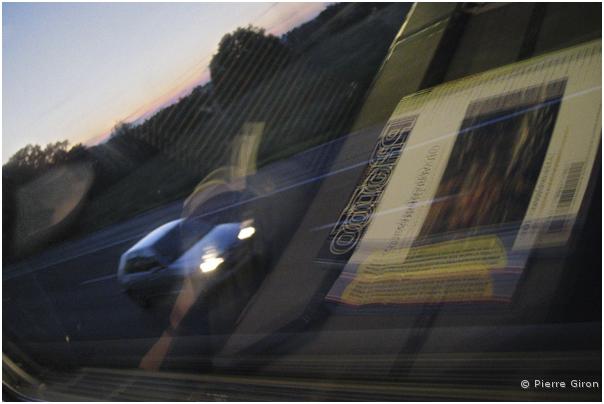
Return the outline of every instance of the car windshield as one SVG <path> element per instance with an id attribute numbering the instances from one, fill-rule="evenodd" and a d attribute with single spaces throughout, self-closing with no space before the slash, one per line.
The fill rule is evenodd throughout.
<path id="1" fill-rule="evenodd" d="M 601 400 L 601 3 L 3 3 L 3 398 L 47 401 L 374 400 Z"/>

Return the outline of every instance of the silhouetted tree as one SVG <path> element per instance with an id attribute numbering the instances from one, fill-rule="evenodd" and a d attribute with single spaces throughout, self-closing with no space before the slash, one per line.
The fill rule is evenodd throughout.
<path id="1" fill-rule="evenodd" d="M 69 156 L 68 145 L 68 140 L 49 143 L 44 149 L 39 145 L 27 145 L 16 152 L 8 161 L 4 167 L 10 173 L 20 172 L 19 177 L 29 177 L 34 176 L 43 169 L 58 163 L 68 160 Z M 19 183 L 21 179 L 29 179 L 27 178 L 20 178 Z"/>
<path id="2" fill-rule="evenodd" d="M 44 149 L 39 145 L 28 145 L 22 148 L 13 155 L 3 167 L 3 178 L 11 182 L 15 188 L 35 178 L 50 168 L 60 164 L 78 161 L 84 161 L 88 159 L 88 149 L 80 143 L 70 148 L 69 147 L 69 142 L 66 140 L 48 144 Z"/>
<path id="3" fill-rule="evenodd" d="M 265 33 L 264 29 L 251 26 L 244 28 L 239 28 L 232 33 L 227 34 L 221 39 L 218 51 L 213 57 L 210 64 L 210 71 L 216 97 L 223 106 L 228 104 L 264 80 L 270 77 L 288 63 L 290 56 L 289 48 L 276 36 Z"/>
<path id="4" fill-rule="evenodd" d="M 88 149 L 80 143 L 69 149 L 69 142 L 65 140 L 48 144 L 44 149 L 39 145 L 27 145 L 19 150 L 3 165 L 2 176 L 2 185 L 3 193 L 2 198 L 3 206 L 2 210 L 3 220 L 3 243 L 5 247 L 3 255 L 3 261 L 12 260 L 14 252 L 13 250 L 15 218 L 17 213 L 16 196 L 20 187 L 52 168 L 61 164 L 79 161 L 86 161 L 88 157 Z"/>
<path id="5" fill-rule="evenodd" d="M 133 125 L 130 123 L 122 121 L 120 121 L 114 126 L 110 135 L 111 138 L 129 133 L 133 129 Z"/>

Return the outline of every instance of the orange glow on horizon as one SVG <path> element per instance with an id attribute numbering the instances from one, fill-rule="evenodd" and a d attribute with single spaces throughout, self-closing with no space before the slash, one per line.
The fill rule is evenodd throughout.
<path id="1" fill-rule="evenodd" d="M 161 109 L 173 104 L 186 95 L 196 86 L 204 84 L 210 80 L 209 70 L 205 68 L 201 77 L 198 76 L 183 83 L 172 87 L 158 92 L 161 94 L 152 100 L 147 102 L 123 119 L 121 121 L 130 123 L 149 118 Z M 74 143 L 82 143 L 89 146 L 93 146 L 103 142 L 110 136 L 117 122 L 106 125 L 91 137 L 86 137 L 80 141 Z"/>

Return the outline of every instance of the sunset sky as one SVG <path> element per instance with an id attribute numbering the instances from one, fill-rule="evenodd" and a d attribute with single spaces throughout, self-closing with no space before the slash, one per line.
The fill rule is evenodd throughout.
<path id="1" fill-rule="evenodd" d="M 31 3 L 2 3 L 3 56 L 2 91 L 2 152 L 3 163 L 20 148 L 30 143 L 43 145 L 66 138 L 72 144 L 81 142 L 91 144 L 104 138 L 117 122 L 135 120 L 184 95 L 195 85 L 209 79 L 208 64 L 222 36 L 240 26 L 251 24 L 266 28 L 269 32 L 279 35 L 315 16 L 326 7 L 326 3 Z"/>

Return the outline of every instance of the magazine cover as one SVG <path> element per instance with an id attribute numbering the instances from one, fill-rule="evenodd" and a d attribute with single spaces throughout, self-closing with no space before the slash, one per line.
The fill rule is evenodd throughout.
<path id="1" fill-rule="evenodd" d="M 345 263 L 344 269 L 327 296 L 328 300 L 352 305 L 434 303 L 510 300 L 532 249 L 564 245 L 568 240 L 584 196 L 601 138 L 601 44 L 600 40 L 449 83 L 405 98 L 399 104 L 381 135 L 363 176 L 325 244 L 318 260 Z"/>

